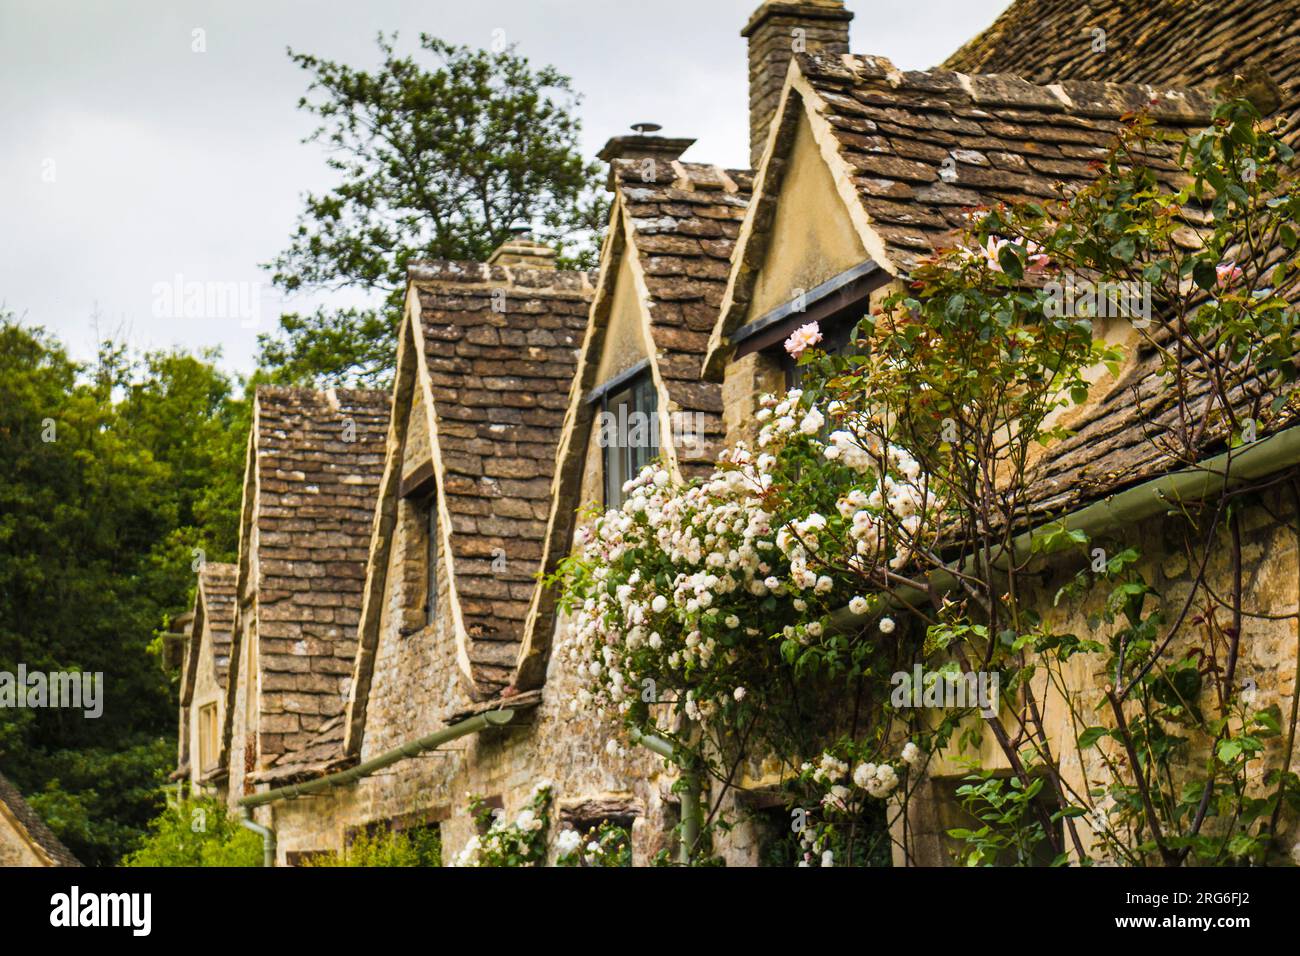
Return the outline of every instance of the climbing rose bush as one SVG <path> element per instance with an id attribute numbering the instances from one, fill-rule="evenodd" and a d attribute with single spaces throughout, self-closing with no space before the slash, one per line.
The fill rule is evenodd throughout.
<path id="1" fill-rule="evenodd" d="M 796 865 L 800 867 L 829 867 L 847 859 L 851 862 L 849 847 L 854 843 L 853 822 L 862 818 L 864 806 L 869 802 L 886 800 L 893 796 L 911 773 L 921 768 L 926 755 L 915 742 L 906 741 L 895 760 L 874 762 L 861 744 L 845 739 L 831 749 L 824 752 L 816 763 L 806 762 L 800 767 L 797 782 L 816 798 L 815 807 L 797 812 L 793 825 L 798 834 L 800 857 Z"/>
<path id="2" fill-rule="evenodd" d="M 565 829 L 556 837 L 557 867 L 631 867 L 631 839 L 626 828 L 606 820 L 597 827 L 592 827 L 585 835 L 574 829 Z"/>
<path id="3" fill-rule="evenodd" d="M 503 815 L 494 813 L 477 797 L 470 800 L 471 813 L 480 827 L 486 827 L 486 834 L 472 836 L 451 864 L 458 867 L 516 867 L 541 865 L 545 861 L 550 820 L 549 813 L 553 790 L 550 782 L 544 781 L 535 786 L 526 805 L 512 822 Z"/>
<path id="4" fill-rule="evenodd" d="M 563 602 L 574 618 L 557 652 L 581 679 L 570 708 L 613 714 L 640 728 L 653 721 L 670 731 L 681 718 L 696 725 L 741 725 L 782 696 L 788 671 L 854 675 L 868 665 L 873 645 L 830 627 L 831 613 L 847 605 L 857 614 L 870 614 L 877 604 L 855 590 L 874 566 L 901 567 L 943 506 L 910 453 L 877 437 L 868 413 L 840 402 L 818 403 L 815 395 L 798 389 L 761 399 L 757 450 L 741 443 L 721 455 L 717 470 L 706 480 L 682 483 L 654 463 L 625 485 L 626 503 L 599 516 L 578 534 L 579 552 L 562 566 Z M 883 618 L 878 633 L 893 633 L 893 621 Z"/>

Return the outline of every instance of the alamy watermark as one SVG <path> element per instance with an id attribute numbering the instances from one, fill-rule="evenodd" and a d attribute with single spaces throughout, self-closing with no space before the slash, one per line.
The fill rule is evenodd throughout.
<path id="1" fill-rule="evenodd" d="M 172 280 L 154 283 L 152 287 L 152 314 L 155 318 L 172 319 L 238 320 L 241 328 L 255 328 L 260 324 L 264 289 L 261 283 L 240 281 L 210 281 L 188 280 L 178 272 Z"/>
<path id="2" fill-rule="evenodd" d="M 150 936 L 151 931 L 152 894 L 145 892 L 121 893 L 83 892 L 74 884 L 67 893 L 55 893 L 50 899 L 51 911 L 49 919 L 51 926 L 57 928 L 129 928 L 136 937 Z"/>
<path id="3" fill-rule="evenodd" d="M 999 673 L 982 671 L 963 673 L 944 671 L 926 671 L 918 662 L 911 671 L 896 671 L 891 677 L 891 704 L 896 708 L 916 707 L 960 709 L 978 708 L 985 717 L 996 717 L 998 710 L 1000 679 Z"/>
<path id="4" fill-rule="evenodd" d="M 0 671 L 0 709 L 81 709 L 86 719 L 97 719 L 103 714 L 103 672 L 28 672 L 25 664 L 19 664 L 16 672 Z"/>
<path id="5" fill-rule="evenodd" d="M 1145 328 L 1151 323 L 1151 286 L 1149 282 L 1119 281 L 1100 280 L 1096 282 L 1066 272 L 1059 279 L 1055 278 L 1043 285 L 1047 298 L 1044 304 L 1044 312 L 1047 317 L 1120 318 L 1131 319 L 1135 328 Z"/>
<path id="6" fill-rule="evenodd" d="M 631 410 L 625 405 L 613 410 L 600 412 L 598 442 L 600 448 L 639 448 L 650 447 L 659 427 L 658 414 Z M 688 454 L 705 454 L 708 448 L 705 433 L 707 421 L 703 413 L 675 411 L 669 416 L 671 433 L 674 447 Z"/>

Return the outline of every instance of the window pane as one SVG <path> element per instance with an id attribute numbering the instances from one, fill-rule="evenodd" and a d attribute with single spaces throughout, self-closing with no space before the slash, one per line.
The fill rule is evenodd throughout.
<path id="1" fill-rule="evenodd" d="M 624 483 L 636 476 L 645 465 L 659 454 L 660 445 L 657 412 L 657 395 L 651 378 L 648 374 L 640 377 L 628 387 L 605 396 L 597 432 L 603 448 L 605 504 L 607 508 L 619 508 L 625 499 L 622 490 Z"/>

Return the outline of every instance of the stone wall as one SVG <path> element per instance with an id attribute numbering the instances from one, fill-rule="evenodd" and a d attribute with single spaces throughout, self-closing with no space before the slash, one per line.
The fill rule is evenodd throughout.
<path id="1" fill-rule="evenodd" d="M 1286 744 L 1285 725 L 1290 718 L 1300 650 L 1296 619 L 1300 580 L 1296 514 L 1288 491 L 1272 491 L 1241 512 L 1244 612 L 1272 617 L 1245 617 L 1235 680 L 1238 688 L 1254 687 L 1254 710 L 1279 705 L 1283 717 L 1284 735 L 1266 740 L 1265 767 L 1254 774 L 1255 796 L 1262 796 L 1265 773 L 1281 767 Z M 1035 683 L 1050 741 L 1065 781 L 1080 792 L 1110 780 L 1098 747 L 1081 752 L 1074 742 L 1085 726 L 1115 726 L 1102 690 L 1113 678 L 1101 670 L 1101 655 L 1079 655 L 1065 674 L 1066 685 L 1076 697 L 1081 722 L 1074 724 L 1062 696 L 1040 679 Z M 977 752 L 952 750 L 931 760 L 926 781 L 909 806 L 907 839 L 915 864 L 942 865 L 951 863 L 953 845 L 945 830 L 969 822 L 954 795 L 955 787 L 969 772 L 964 762 L 973 758 L 985 770 L 1007 770 L 1004 754 L 986 730 Z M 1183 550 L 1184 520 L 1158 515 L 1111 537 L 1093 541 L 1110 555 L 1130 546 L 1144 554 L 1135 570 L 1157 591 L 1167 619 L 1172 622 L 1184 604 L 1198 574 Z M 1082 566 L 1081 561 L 1058 561 L 1043 572 L 1042 583 L 1023 594 L 1024 602 L 1040 611 L 1051 628 L 1106 644 L 1113 629 L 1096 621 L 1111 589 L 1098 585 L 1076 605 L 1053 606 L 1056 593 Z M 1220 596 L 1231 595 L 1231 543 L 1224 528 L 1209 547 L 1205 581 Z M 1194 622 L 1195 608 L 1182 633 L 1191 635 L 1173 643 L 1163 659 L 1176 662 L 1201 641 Z M 1284 814 L 1283 843 L 1300 862 L 1300 843 L 1294 820 Z M 1204 745 L 1186 754 L 1190 779 L 1203 779 L 1206 751 Z M 1208 679 L 1199 702 L 1208 717 L 1218 712 Z M 1085 821 L 1078 828 L 1087 852 L 1101 854 Z M 1107 753 L 1122 766 L 1126 761 L 1117 742 L 1107 741 Z M 1300 755 L 1294 755 L 1289 769 L 1300 772 Z M 1012 727 L 1014 718 L 1004 710 L 1003 725 Z M 895 825 L 895 839 L 903 839 L 901 820 Z M 895 848 L 895 864 L 903 863 L 900 848 Z M 1220 618 L 1226 623 L 1230 612 L 1220 610 Z M 1220 667 L 1226 648 L 1220 648 Z M 1147 612 L 1154 606 L 1148 596 Z"/>
<path id="2" fill-rule="evenodd" d="M 4 805 L 0 802 L 0 867 L 33 867 L 50 865 L 46 859 L 37 853 L 18 821 L 10 814 Z"/>

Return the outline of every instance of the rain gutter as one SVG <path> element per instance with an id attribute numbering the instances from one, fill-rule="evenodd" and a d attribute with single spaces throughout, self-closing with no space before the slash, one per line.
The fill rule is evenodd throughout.
<path id="1" fill-rule="evenodd" d="M 348 769 L 311 780 L 245 796 L 236 802 L 243 812 L 242 825 L 263 837 L 265 866 L 274 866 L 276 839 L 275 831 L 252 821 L 252 809 L 286 799 L 317 794 L 360 780 L 404 759 L 417 756 L 461 737 L 494 727 L 504 726 L 513 720 L 516 710 L 506 708 L 477 715 L 405 744 Z"/>
<path id="2" fill-rule="evenodd" d="M 1177 507 L 1182 503 L 1212 497 L 1231 487 L 1300 464 L 1300 426 L 1294 426 L 1211 458 L 1196 466 L 1159 477 L 1093 503 L 1067 515 L 1020 534 L 1010 544 L 1010 562 L 1005 551 L 993 557 L 994 567 L 1006 568 L 1009 562 L 1018 563 L 1033 555 L 1036 544 L 1051 535 L 1078 530 L 1092 537 L 1103 535 Z M 946 593 L 957 589 L 960 580 L 953 569 L 937 569 L 927 576 L 929 591 L 908 586 L 895 590 L 887 604 L 897 608 L 929 603 L 931 593 Z M 828 626 L 837 631 L 855 630 L 881 611 L 880 604 L 865 614 L 854 614 L 846 606 L 832 613 Z M 956 569 L 966 575 L 976 569 L 976 556 L 970 556 Z"/>

